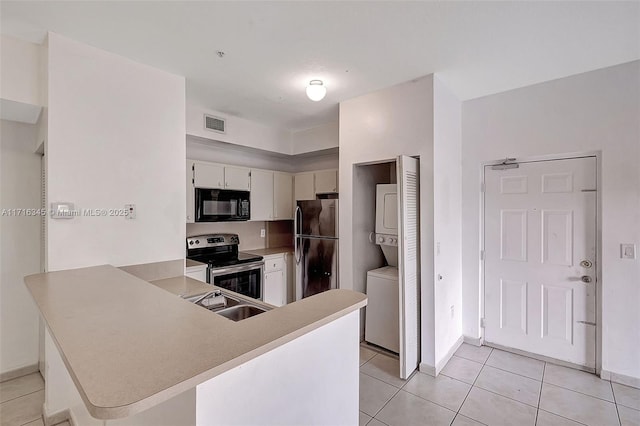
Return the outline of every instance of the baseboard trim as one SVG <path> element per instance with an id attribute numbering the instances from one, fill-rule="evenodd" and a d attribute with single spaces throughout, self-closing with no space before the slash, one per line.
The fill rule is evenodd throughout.
<path id="1" fill-rule="evenodd" d="M 44 403 L 42 409 L 44 426 L 52 426 L 57 425 L 63 422 L 67 421 L 73 426 L 76 424 L 72 419 L 71 411 L 69 409 L 65 409 L 54 413 L 48 413 L 46 407 L 46 403 Z"/>
<path id="2" fill-rule="evenodd" d="M 0 373 L 0 382 L 3 382 L 17 378 L 30 374 L 40 371 L 39 368 L 38 363 L 22 367 L 12 370 Z"/>
<path id="3" fill-rule="evenodd" d="M 425 363 L 420 362 L 419 367 L 419 371 L 428 375 L 435 377 L 436 375 L 436 368 Z"/>
<path id="4" fill-rule="evenodd" d="M 466 343 L 475 346 L 482 346 L 483 342 L 482 338 L 480 337 L 475 338 L 473 337 L 467 336 L 463 336 L 464 343 Z"/>
<path id="5" fill-rule="evenodd" d="M 496 344 L 489 342 L 484 342 L 484 345 L 490 347 L 513 353 L 535 359 L 553 364 L 562 366 L 595 374 L 595 368 L 592 368 L 568 362 L 545 356 L 525 351 Z"/>
<path id="6" fill-rule="evenodd" d="M 435 372 L 436 377 L 442 370 L 453 356 L 458 349 L 462 344 L 464 340 L 463 336 L 460 336 L 444 357 L 440 361 L 436 363 Z"/>
<path id="7" fill-rule="evenodd" d="M 600 377 L 606 380 L 635 388 L 640 389 L 640 378 L 625 375 L 612 372 L 602 369 Z"/>

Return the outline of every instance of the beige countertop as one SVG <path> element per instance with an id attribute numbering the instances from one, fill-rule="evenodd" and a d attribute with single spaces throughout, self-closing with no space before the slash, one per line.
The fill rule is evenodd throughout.
<path id="1" fill-rule="evenodd" d="M 151 283 L 175 295 L 185 298 L 200 295 L 212 290 L 216 287 L 201 281 L 185 276 L 176 277 L 151 281 Z"/>
<path id="2" fill-rule="evenodd" d="M 191 267 L 206 266 L 204 267 L 209 266 L 205 263 L 199 262 L 189 259 L 185 259 L 185 265 L 187 268 Z"/>
<path id="3" fill-rule="evenodd" d="M 91 415 L 99 419 L 112 419 L 130 416 L 165 401 L 214 377 L 366 305 L 366 295 L 348 290 L 331 290 L 235 323 L 174 295 L 212 287 L 184 276 L 155 281 L 154 285 L 109 265 L 26 276 L 25 282 L 48 327 L 50 333 L 75 384 Z"/>
<path id="4" fill-rule="evenodd" d="M 285 247 L 270 248 L 250 250 L 243 250 L 243 252 L 261 256 L 267 256 L 276 254 L 289 253 L 293 253 L 294 249 L 293 246 L 283 246 Z"/>

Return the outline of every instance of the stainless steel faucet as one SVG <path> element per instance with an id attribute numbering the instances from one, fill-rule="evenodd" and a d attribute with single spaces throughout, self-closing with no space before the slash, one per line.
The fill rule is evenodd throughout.
<path id="1" fill-rule="evenodd" d="M 202 301 L 213 296 L 213 297 L 217 297 L 222 295 L 222 294 L 221 290 L 217 289 L 206 293 L 201 296 L 198 298 L 193 302 L 194 304 L 203 306 Z"/>

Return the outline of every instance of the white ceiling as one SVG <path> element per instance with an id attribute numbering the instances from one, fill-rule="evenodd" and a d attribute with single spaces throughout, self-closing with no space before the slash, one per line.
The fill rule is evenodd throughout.
<path id="1" fill-rule="evenodd" d="M 186 77 L 188 103 L 269 124 L 296 130 L 337 120 L 338 102 L 378 89 L 436 72 L 461 100 L 465 100 L 608 66 L 640 59 L 640 2 L 399 2 L 325 2 L 166 2 L 150 1 L 110 2 L 1 1 L 1 33 L 40 43 L 48 30 Z M 329 92 L 323 101 L 315 103 L 306 98 L 304 88 L 311 78 L 323 78 Z M 221 59 L 215 54 L 219 49 L 227 54 Z"/>

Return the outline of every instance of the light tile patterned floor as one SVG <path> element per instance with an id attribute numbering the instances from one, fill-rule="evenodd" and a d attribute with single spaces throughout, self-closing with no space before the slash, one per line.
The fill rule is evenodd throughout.
<path id="1" fill-rule="evenodd" d="M 451 425 L 455 426 L 494 425 L 568 426 L 577 425 L 612 426 L 640 426 L 640 390 L 601 379 L 594 375 L 488 347 L 479 347 L 463 344 L 437 378 L 418 372 L 405 381 L 399 379 L 399 362 L 396 358 L 364 346 L 360 348 L 360 426 Z"/>
<path id="2" fill-rule="evenodd" d="M 0 383 L 0 426 L 44 426 L 42 415 L 42 407 L 44 400 L 44 381 L 39 373 L 33 373 L 19 378 Z M 70 426 L 67 421 L 56 426 Z"/>
<path id="3" fill-rule="evenodd" d="M 437 378 L 416 371 L 407 382 L 398 378 L 399 364 L 398 359 L 365 347 L 360 347 L 360 426 L 452 425 L 457 426 L 492 425 L 520 425 L 555 426 L 559 425 L 640 426 L 640 390 L 630 387 L 602 380 L 593 375 L 494 349 L 463 344 Z M 44 398 L 44 383 L 38 372 L 0 384 L 0 426 L 43 426 L 41 409 Z M 67 421 L 59 426 L 70 426 Z"/>

